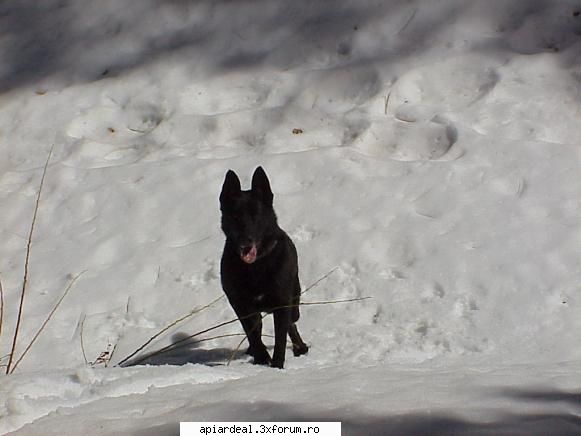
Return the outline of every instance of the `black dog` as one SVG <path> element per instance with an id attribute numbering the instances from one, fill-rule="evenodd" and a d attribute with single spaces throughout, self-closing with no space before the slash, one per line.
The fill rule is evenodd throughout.
<path id="1" fill-rule="evenodd" d="M 277 368 L 283 368 L 285 359 L 286 337 L 288 333 L 292 342 L 294 355 L 298 356 L 308 352 L 308 347 L 302 340 L 295 324 L 299 317 L 300 285 L 298 275 L 298 262 L 296 249 L 290 238 L 278 225 L 273 206 L 273 196 L 267 176 L 262 168 L 258 167 L 253 174 L 251 190 L 242 192 L 239 178 L 231 169 L 227 172 L 220 196 L 220 202 L 222 214 L 222 229 L 227 236 L 221 261 L 221 280 L 223 289 L 242 325 L 249 342 L 248 354 L 252 355 L 256 364 L 269 364 Z M 261 338 L 262 322 L 261 312 L 273 313 L 275 333 L 275 346 L 272 360 Z"/>

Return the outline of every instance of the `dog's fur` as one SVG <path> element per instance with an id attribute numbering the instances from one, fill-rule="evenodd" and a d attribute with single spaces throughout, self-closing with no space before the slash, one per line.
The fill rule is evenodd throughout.
<path id="1" fill-rule="evenodd" d="M 285 357 L 287 333 L 291 340 L 295 357 L 307 353 L 308 347 L 302 340 L 295 324 L 299 318 L 300 286 L 298 275 L 298 262 L 296 249 L 290 238 L 278 225 L 273 206 L 273 196 L 267 175 L 262 168 L 258 166 L 252 177 L 251 190 L 242 191 L 239 178 L 231 169 L 227 172 L 220 196 L 220 203 L 222 215 L 222 229 L 227 236 L 221 261 L 221 280 L 223 289 L 230 303 L 240 320 L 249 342 L 248 354 L 252 355 L 256 364 L 269 364 L 277 368 L 283 368 Z M 261 312 L 273 313 L 275 333 L 275 344 L 272 360 L 261 338 Z"/>

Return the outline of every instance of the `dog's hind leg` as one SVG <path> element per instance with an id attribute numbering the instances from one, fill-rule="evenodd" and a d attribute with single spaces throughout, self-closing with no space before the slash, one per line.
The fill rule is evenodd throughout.
<path id="1" fill-rule="evenodd" d="M 294 280 L 294 289 L 292 301 L 291 314 L 291 324 L 295 323 L 299 320 L 300 314 L 299 308 L 300 304 L 301 288 L 299 279 L 297 274 Z"/>
<path id="2" fill-rule="evenodd" d="M 299 356 L 307 353 L 309 348 L 303 341 L 298 331 L 296 324 L 292 323 L 289 327 L 289 336 L 292 342 L 292 347 L 294 356 Z"/>

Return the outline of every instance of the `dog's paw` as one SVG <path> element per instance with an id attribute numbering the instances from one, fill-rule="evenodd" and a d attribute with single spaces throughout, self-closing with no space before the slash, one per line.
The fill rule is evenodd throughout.
<path id="1" fill-rule="evenodd" d="M 309 348 L 306 344 L 298 345 L 294 345 L 294 343 L 292 348 L 294 356 L 297 357 L 308 353 Z"/>
<path id="2" fill-rule="evenodd" d="M 260 365 L 267 365 L 271 364 L 272 361 L 268 353 L 266 351 L 263 353 L 254 354 L 253 357 L 254 357 L 253 364 Z"/>
<path id="3" fill-rule="evenodd" d="M 284 365 L 284 360 L 282 360 L 276 359 L 278 360 L 273 360 L 271 363 L 271 367 L 281 369 L 283 369 Z"/>
<path id="4" fill-rule="evenodd" d="M 267 365 L 271 364 L 271 360 L 269 357 L 268 359 L 262 358 L 254 358 L 253 363 L 253 364 L 258 365 Z"/>

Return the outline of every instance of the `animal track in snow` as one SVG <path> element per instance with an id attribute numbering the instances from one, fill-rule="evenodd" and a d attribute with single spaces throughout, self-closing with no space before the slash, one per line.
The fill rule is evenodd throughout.
<path id="1" fill-rule="evenodd" d="M 435 297 L 436 298 L 441 299 L 445 297 L 446 293 L 442 285 L 437 282 L 434 282 L 433 285 L 429 286 L 427 290 L 421 295 L 428 301 L 429 301 Z"/>
<path id="2" fill-rule="evenodd" d="M 206 258 L 203 263 L 203 268 L 199 271 L 194 274 L 189 280 L 189 285 L 195 288 L 196 287 L 204 286 L 213 281 L 219 279 L 219 267 L 216 262 L 214 258 Z"/>
<path id="3" fill-rule="evenodd" d="M 497 65 L 492 63 L 483 63 L 482 58 L 471 56 L 460 56 L 411 70 L 400 77 L 395 83 L 391 90 L 390 99 L 390 107 L 397 109 L 404 104 L 421 105 L 432 110 L 432 115 L 439 113 L 457 113 L 464 110 L 491 92 L 499 81 L 500 77 L 497 71 Z"/>
<path id="4" fill-rule="evenodd" d="M 362 152 L 373 157 L 407 161 L 417 161 L 438 159 L 444 156 L 457 140 L 457 130 L 452 120 L 456 114 L 467 110 L 476 102 L 489 94 L 500 79 L 495 65 L 482 63 L 482 60 L 469 56 L 461 56 L 440 62 L 413 69 L 400 77 L 394 84 L 381 108 L 376 108 L 369 127 L 354 143 Z"/>
<path id="5" fill-rule="evenodd" d="M 148 152 L 141 138 L 154 130 L 165 118 L 163 111 L 159 108 L 151 106 L 140 106 L 123 108 L 118 106 L 101 106 L 87 110 L 72 121 L 67 130 L 68 136 L 77 139 L 78 143 L 66 161 L 71 165 L 86 168 L 97 168 L 114 166 L 132 163 L 144 157 Z"/>
<path id="6" fill-rule="evenodd" d="M 440 117 L 434 117 L 430 119 L 423 119 L 417 116 L 410 116 L 415 112 L 411 107 L 407 110 L 402 120 L 392 120 L 384 118 L 374 121 L 366 131 L 354 142 L 355 146 L 365 154 L 374 157 L 392 159 L 402 161 L 418 161 L 438 159 L 445 155 L 456 140 L 456 130 L 454 126 Z"/>
<path id="7" fill-rule="evenodd" d="M 507 196 L 513 196 L 518 197 L 522 196 L 526 188 L 526 183 L 524 179 L 516 174 L 513 174 L 505 176 L 499 176 L 492 179 L 487 183 L 493 191 L 499 194 Z"/>
<path id="8" fill-rule="evenodd" d="M 70 137 L 81 139 L 87 139 L 99 142 L 113 144 L 122 144 L 135 138 L 150 132 L 158 126 L 165 118 L 161 109 L 150 106 L 146 106 L 130 108 L 125 108 L 117 106 L 102 106 L 89 109 L 73 120 L 69 126 L 67 133 Z"/>
<path id="9" fill-rule="evenodd" d="M 369 128 L 355 141 L 355 145 L 366 154 L 374 157 L 408 161 L 434 160 L 443 157 L 457 140 L 457 130 L 452 120 L 460 113 L 469 110 L 474 103 L 486 97 L 495 87 L 499 80 L 496 65 L 484 63 L 481 59 L 470 56 L 461 56 L 413 69 L 403 75 L 396 81 L 382 105 L 374 110 Z"/>

